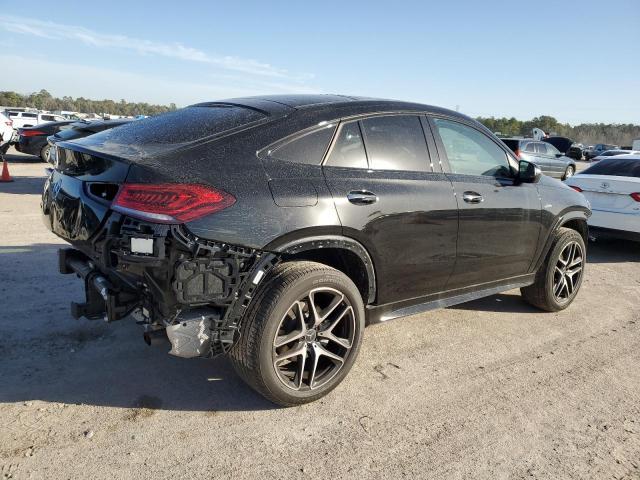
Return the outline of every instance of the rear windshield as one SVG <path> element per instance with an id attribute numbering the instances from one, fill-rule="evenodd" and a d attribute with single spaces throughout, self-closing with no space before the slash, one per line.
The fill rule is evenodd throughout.
<path id="1" fill-rule="evenodd" d="M 515 153 L 519 148 L 519 142 L 518 140 L 508 139 L 502 139 L 503 142 Z"/>
<path id="2" fill-rule="evenodd" d="M 265 115 L 254 110 L 237 106 L 215 105 L 217 106 L 200 106 L 190 107 L 133 122 L 127 128 L 107 130 L 92 137 L 94 141 L 99 142 L 138 146 L 153 145 L 182 144 L 202 139 L 263 119 Z"/>
<path id="3" fill-rule="evenodd" d="M 606 175 L 617 176 L 636 177 L 640 177 L 640 159 L 611 158 L 609 159 L 602 160 L 581 172 L 581 174 Z"/>

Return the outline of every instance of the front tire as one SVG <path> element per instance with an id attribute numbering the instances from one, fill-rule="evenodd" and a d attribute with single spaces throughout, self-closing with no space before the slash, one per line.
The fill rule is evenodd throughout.
<path id="1" fill-rule="evenodd" d="M 576 231 L 562 226 L 558 232 L 554 243 L 543 264 L 537 272 L 534 284 L 521 289 L 522 298 L 530 304 L 546 311 L 555 312 L 567 308 L 575 298 L 580 288 L 584 274 L 584 269 L 586 261 L 586 248 L 582 236 Z"/>
<path id="2" fill-rule="evenodd" d="M 348 373 L 358 354 L 364 329 L 364 305 L 359 291 L 350 279 L 340 271 L 319 263 L 304 261 L 284 263 L 275 267 L 268 279 L 262 284 L 243 321 L 241 328 L 241 336 L 230 352 L 231 361 L 236 371 L 247 384 L 270 401 L 282 406 L 292 406 L 314 401 L 326 395 L 338 385 Z"/>

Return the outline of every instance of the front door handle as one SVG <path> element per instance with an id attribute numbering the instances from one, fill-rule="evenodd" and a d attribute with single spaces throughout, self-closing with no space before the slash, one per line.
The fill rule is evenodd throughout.
<path id="1" fill-rule="evenodd" d="M 484 201 L 484 199 L 481 195 L 476 192 L 468 191 L 467 191 L 463 193 L 463 200 L 467 203 L 471 203 L 476 204 L 480 203 Z"/>
<path id="2" fill-rule="evenodd" d="M 356 205 L 368 205 L 377 202 L 378 198 L 376 195 L 368 191 L 350 191 L 347 196 L 348 201 Z"/>

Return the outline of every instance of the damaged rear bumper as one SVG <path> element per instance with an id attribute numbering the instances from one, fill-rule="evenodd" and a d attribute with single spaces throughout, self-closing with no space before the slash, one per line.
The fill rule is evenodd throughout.
<path id="1" fill-rule="evenodd" d="M 210 357 L 228 352 L 237 339 L 243 315 L 251 301 L 255 289 L 268 271 L 279 262 L 279 257 L 272 253 L 201 239 L 191 234 L 184 226 L 154 224 L 138 220 L 114 212 L 90 241 L 59 251 L 59 271 L 64 274 L 75 274 L 84 281 L 85 301 L 81 303 L 71 302 L 71 313 L 76 318 L 84 317 L 91 320 L 102 319 L 110 323 L 130 315 L 145 327 L 145 340 L 165 332 L 172 345 L 171 354 L 184 357 Z"/>

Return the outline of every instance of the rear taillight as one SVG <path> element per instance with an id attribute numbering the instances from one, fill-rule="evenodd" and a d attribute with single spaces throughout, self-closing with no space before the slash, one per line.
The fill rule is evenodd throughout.
<path id="1" fill-rule="evenodd" d="M 112 209 L 131 216 L 161 223 L 184 223 L 217 212 L 234 204 L 236 199 L 227 192 L 197 184 L 123 184 L 112 204 Z"/>
<path id="2" fill-rule="evenodd" d="M 630 195 L 636 202 L 640 202 L 640 192 L 633 192 L 635 193 L 631 193 Z"/>
<path id="3" fill-rule="evenodd" d="M 580 187 L 576 186 L 569 186 L 573 189 L 578 192 L 582 192 L 583 191 Z"/>
<path id="4" fill-rule="evenodd" d="M 46 133 L 38 130 L 20 130 L 20 135 L 24 137 L 29 137 L 47 135 Z"/>
<path id="5" fill-rule="evenodd" d="M 13 125 L 13 121 L 9 120 L 4 122 L 6 123 L 5 124 L 8 126 L 12 127 Z"/>
<path id="6" fill-rule="evenodd" d="M 519 159 L 521 158 L 521 153 L 519 149 L 516 149 L 515 152 L 516 157 Z"/>

